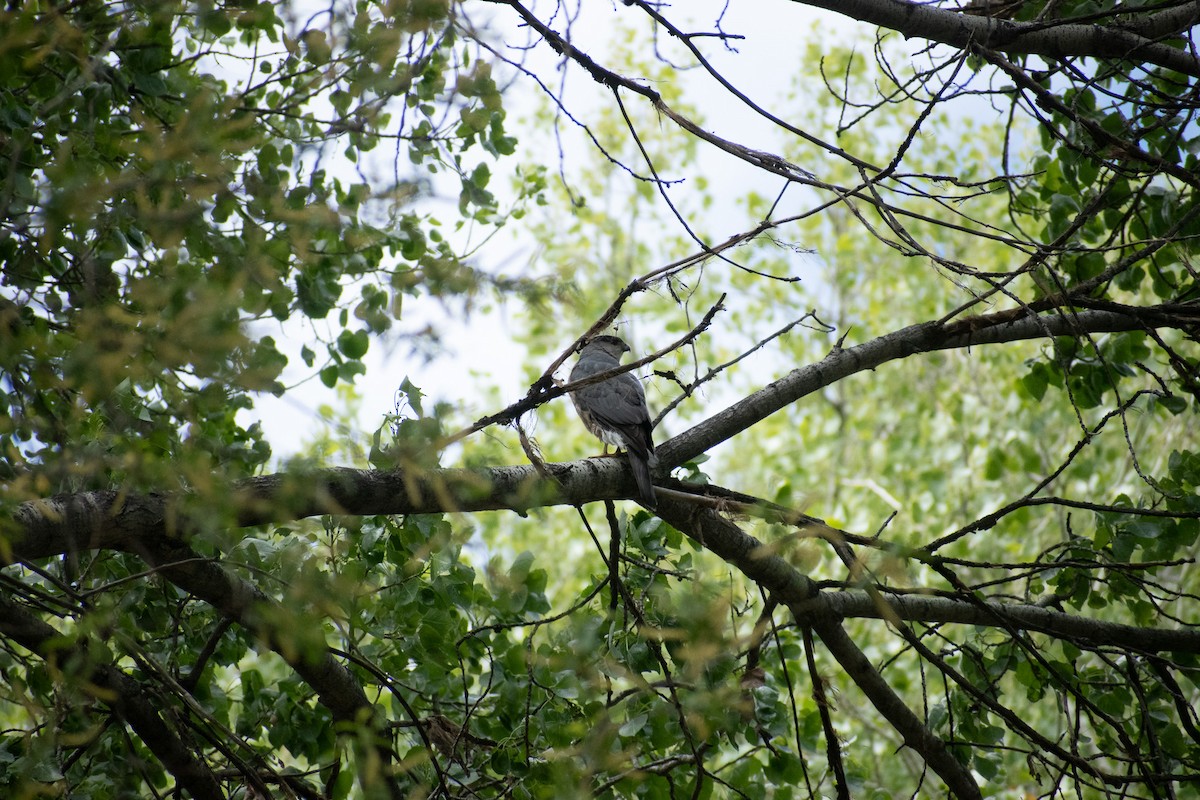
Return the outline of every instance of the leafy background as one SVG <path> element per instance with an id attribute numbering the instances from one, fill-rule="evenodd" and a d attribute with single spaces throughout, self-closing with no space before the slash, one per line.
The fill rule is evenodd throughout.
<path id="1" fill-rule="evenodd" d="M 655 432 L 661 443 L 793 369 L 925 320 L 1009 310 L 1155 308 L 1191 321 L 1136 329 L 924 353 L 834 382 L 674 470 L 691 487 L 718 484 L 815 515 L 858 538 L 849 565 L 830 543 L 778 519 L 736 518 L 739 525 L 824 589 L 1037 604 L 1085 619 L 1196 631 L 1190 573 L 1198 530 L 1195 349 L 1195 93 L 1183 75 L 1146 63 L 922 50 L 891 36 L 841 43 L 813 22 L 770 102 L 813 141 L 773 131 L 775 154 L 817 175 L 787 186 L 681 132 L 663 111 L 521 46 L 516 5 L 415 0 L 308 6 L 264 3 L 11 4 L 0 18 L 0 324 L 0 442 L 6 549 L 0 782 L 8 796 L 377 796 L 902 797 L 944 793 L 917 747 L 907 746 L 803 620 L 778 612 L 765 588 L 664 520 L 624 502 L 612 518 L 623 545 L 620 606 L 609 609 L 608 521 L 599 504 L 448 514 L 337 513 L 247 527 L 236 492 L 251 475 L 282 474 L 281 510 L 312 498 L 309 477 L 333 463 L 421 476 L 445 467 L 526 464 L 523 432 L 554 462 L 596 454 L 562 399 L 449 445 L 445 437 L 514 399 L 504 365 L 464 375 L 439 324 L 404 325 L 443 313 L 515 342 L 523 389 L 634 280 L 770 220 L 768 233 L 656 279 L 623 306 L 617 330 L 643 355 L 684 334 L 723 297 L 713 328 L 643 370 L 652 410 L 674 406 Z M 1196 649 L 1162 653 L 1005 627 L 847 619 L 845 630 L 890 685 L 991 797 L 1196 796 Z M 677 69 L 689 55 L 651 5 L 628 10 L 536 7 L 543 24 L 572 32 L 603 67 L 653 88 L 667 108 L 713 130 L 738 130 L 699 75 Z M 183 490 L 159 541 L 24 559 L 19 514 L 32 501 L 98 489 L 127 499 Z M 269 395 L 315 406 L 316 385 L 337 391 L 323 417 L 271 442 L 260 419 Z M 380 385 L 367 367 L 384 347 L 444 388 L 435 392 L 391 369 L 382 381 L 397 403 L 387 419 L 362 422 L 364 395 Z M 204 770 L 195 778 L 136 722 L 147 706 Z M 755 46 L 729 38 L 720 10 L 701 9 L 694 24 L 713 28 L 713 64 Z M 1053 3 L 1055 15 L 1110 23 L 1126 12 L 1094 3 Z M 897 168 L 865 189 L 863 163 Z M 789 324 L 768 346 L 693 386 Z M 1024 3 L 1017 20 L 1037 20 L 1052 4 Z M 111 666 L 132 683 L 103 684 Z"/>

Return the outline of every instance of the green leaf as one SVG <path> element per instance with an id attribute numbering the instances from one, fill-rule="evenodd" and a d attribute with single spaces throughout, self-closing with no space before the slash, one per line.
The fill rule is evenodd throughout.
<path id="1" fill-rule="evenodd" d="M 402 380 L 398 390 L 404 395 L 409 407 L 411 407 L 418 417 L 424 416 L 422 403 L 422 399 L 425 395 L 416 385 L 412 383 L 407 375 Z"/>
<path id="2" fill-rule="evenodd" d="M 339 351 L 348 358 L 356 360 L 360 359 L 367 353 L 370 342 L 370 338 L 366 331 L 355 331 L 343 330 L 339 335 L 337 341 Z"/>
<path id="3" fill-rule="evenodd" d="M 1188 401 L 1184 398 L 1177 395 L 1167 395 L 1162 397 L 1157 398 L 1158 405 L 1165 409 L 1172 415 L 1179 415 L 1186 411 L 1188 407 Z"/>
<path id="4" fill-rule="evenodd" d="M 632 737 L 640 733 L 646 726 L 648 715 L 644 713 L 636 716 L 630 719 L 620 726 L 618 733 L 623 737 Z"/>
<path id="5" fill-rule="evenodd" d="M 1042 401 L 1049 383 L 1049 369 L 1044 363 L 1036 362 L 1031 364 L 1028 372 L 1021 378 L 1020 385 L 1024 392 L 1035 401 Z"/>
<path id="6" fill-rule="evenodd" d="M 1051 198 L 1049 213 L 1049 224 L 1047 228 L 1047 237 L 1051 239 L 1058 239 L 1070 226 L 1081 209 L 1077 199 L 1070 195 L 1055 193 Z"/>

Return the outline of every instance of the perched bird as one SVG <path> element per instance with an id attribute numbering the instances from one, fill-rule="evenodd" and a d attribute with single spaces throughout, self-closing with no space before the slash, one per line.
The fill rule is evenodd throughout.
<path id="1" fill-rule="evenodd" d="M 626 451 L 637 485 L 639 502 L 648 509 L 655 509 L 656 498 L 650 475 L 650 466 L 654 459 L 654 446 L 651 435 L 651 423 L 643 389 L 639 381 L 629 372 L 571 392 L 571 398 L 578 414 L 587 429 L 603 442 Z M 577 362 L 570 374 L 570 381 L 574 382 L 618 367 L 623 354 L 631 349 L 622 339 L 610 334 L 593 337 L 582 349 Z"/>

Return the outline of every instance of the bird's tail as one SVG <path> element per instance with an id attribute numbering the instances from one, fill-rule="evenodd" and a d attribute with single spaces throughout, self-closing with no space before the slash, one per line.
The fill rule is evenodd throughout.
<path id="1" fill-rule="evenodd" d="M 648 461 L 634 453 L 629 452 L 629 460 L 638 490 L 638 502 L 652 512 L 656 507 L 656 494 L 651 479 L 650 469 Z"/>

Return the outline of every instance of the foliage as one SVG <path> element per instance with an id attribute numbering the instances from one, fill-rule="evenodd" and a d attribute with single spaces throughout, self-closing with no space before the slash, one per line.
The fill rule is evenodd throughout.
<path id="1" fill-rule="evenodd" d="M 361 375 L 371 336 L 386 333 L 405 296 L 463 296 L 477 292 L 484 276 L 464 262 L 436 220 L 412 208 L 411 199 L 429 190 L 431 175 L 448 172 L 459 178 L 461 222 L 487 224 L 501 212 L 488 188 L 490 158 L 513 151 L 497 86 L 487 65 L 460 48 L 448 6 L 431 2 L 398 14 L 389 3 L 319 14 L 302 29 L 293 9 L 262 4 L 209 6 L 86 3 L 69 12 L 43 11 L 34 3 L 4 14 L 4 238 L 0 245 L 6 291 L 5 322 L 13 338 L 5 356 L 7 423 L 2 435 L 11 479 L 31 464 L 75 465 L 52 478 L 52 491 L 127 482 L 132 486 L 196 485 L 219 464 L 227 477 L 244 476 L 266 462 L 270 451 L 259 430 L 237 420 L 256 392 L 283 393 L 278 377 L 288 357 L 273 328 L 287 336 L 304 320 L 333 322 L 319 350 L 304 346 L 300 356 L 329 386 Z M 372 151 L 385 142 L 394 149 L 387 182 L 366 174 Z"/>
<path id="2" fill-rule="evenodd" d="M 815 35 L 791 86 L 770 101 L 736 96 L 738 119 L 768 122 L 761 142 L 713 103 L 737 57 L 730 19 L 635 2 L 617 9 L 359 0 L 313 11 L 266 3 L 15 4 L 0 15 L 0 292 L 4 570 L 0 575 L 0 787 L 11 796 L 849 797 L 960 796 L 1193 797 L 1199 760 L 1196 604 L 1187 582 L 1200 529 L 1197 361 L 1195 96 L 1175 57 L 1190 45 L 1188 26 L 1162 27 L 1176 6 L 1075 3 L 924 5 L 925 20 L 1009 26 L 1008 49 L 938 45 L 940 27 L 908 30 L 927 50 L 881 35 L 873 61 Z M 370 437 L 325 435 L 281 469 L 250 412 L 259 393 L 296 393 L 279 379 L 290 356 L 347 401 L 336 417 L 352 422 L 356 380 L 398 316 L 431 301 L 468 310 L 484 295 L 514 302 L 529 384 L 633 282 L 616 328 L 642 355 L 681 337 L 719 303 L 712 325 L 645 369 L 662 462 L 659 513 L 607 506 L 620 458 L 544 466 L 496 500 L 505 464 L 594 454 L 559 399 L 505 427 L 452 436 L 464 414 L 404 378 L 399 409 Z M 514 222 L 541 246 L 539 263 L 518 279 L 491 274 L 477 261 L 494 231 Z M 1082 22 L 1125 45 L 1121 59 L 1070 38 Z M 457 404 L 501 406 L 497 391 L 484 385 Z M 808 371 L 817 376 L 790 400 L 773 396 Z M 1061 37 L 1043 53 L 1032 34 L 1057 24 Z M 534 106 L 520 92 L 556 86 L 559 92 Z M 430 211 L 446 193 L 454 196 L 448 224 Z M 1135 56 L 1126 44 L 1139 31 L 1155 33 Z M 554 508 L 555 491 L 594 503 Z M 567 152 L 555 183 L 545 153 Z M 559 67 L 595 86 L 549 80 Z M 703 521 L 738 530 L 732 547 Z M 610 582 L 610 536 L 623 548 Z M 685 430 L 713 443 L 690 451 Z M 539 61 L 548 43 L 564 62 Z M 337 458 L 363 471 L 325 469 Z"/>

